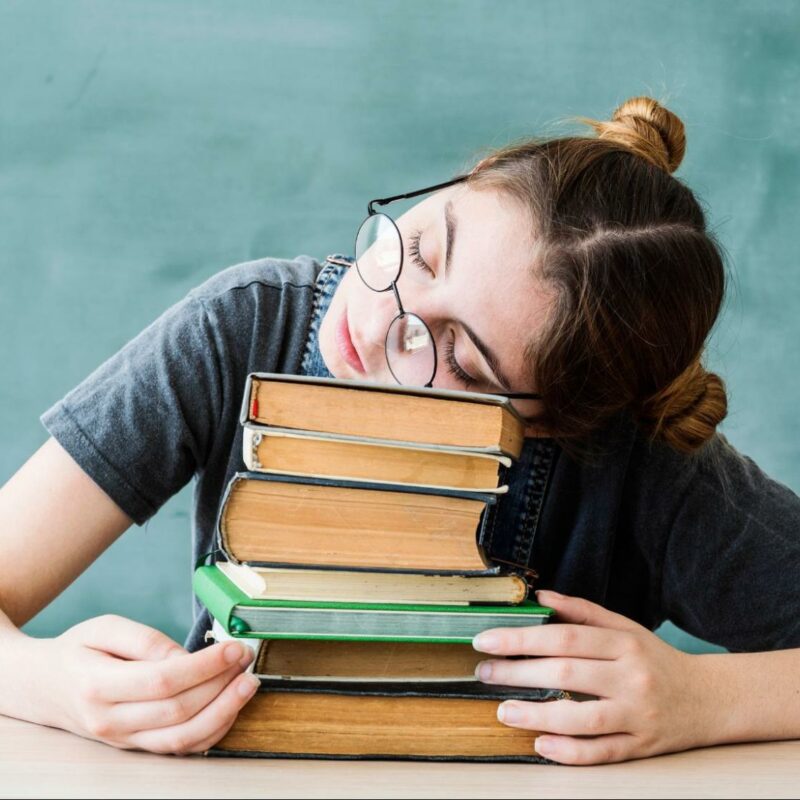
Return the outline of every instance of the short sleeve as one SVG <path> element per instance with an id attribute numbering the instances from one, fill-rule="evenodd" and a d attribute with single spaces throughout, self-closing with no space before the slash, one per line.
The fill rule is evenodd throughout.
<path id="1" fill-rule="evenodd" d="M 206 458 L 221 411 L 221 377 L 214 332 L 202 301 L 191 293 L 164 313 L 40 417 L 42 424 L 70 455 L 136 524 L 141 525 L 190 480 Z"/>
<path id="2" fill-rule="evenodd" d="M 750 458 L 738 452 L 720 433 L 713 438 L 696 459 L 666 454 L 667 447 L 648 467 L 650 489 L 647 493 L 656 520 L 668 521 L 661 565 L 661 600 L 664 616 L 691 634 L 734 651 L 760 651 L 800 646 L 800 498 L 788 487 L 766 475 Z"/>

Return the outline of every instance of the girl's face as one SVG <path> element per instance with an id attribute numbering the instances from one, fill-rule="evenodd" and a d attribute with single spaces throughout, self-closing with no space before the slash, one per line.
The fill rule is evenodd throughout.
<path id="1" fill-rule="evenodd" d="M 544 326 L 552 295 L 534 276 L 534 251 L 529 216 L 505 195 L 490 189 L 478 191 L 458 184 L 426 198 L 395 220 L 403 240 L 404 261 L 397 287 L 404 309 L 424 319 L 436 343 L 438 365 L 433 383 L 434 387 L 498 393 L 537 391 L 524 358 L 525 346 Z M 342 278 L 320 327 L 320 352 L 330 372 L 336 377 L 396 384 L 387 366 L 384 346 L 388 326 L 399 311 L 392 291 L 377 293 L 366 286 L 354 267 Z M 514 400 L 514 406 L 524 415 L 537 412 L 537 400 Z M 424 265 L 415 260 L 417 234 L 419 255 Z M 526 435 L 536 435 L 537 431 L 528 428 Z M 348 346 L 348 336 L 356 355 Z"/>

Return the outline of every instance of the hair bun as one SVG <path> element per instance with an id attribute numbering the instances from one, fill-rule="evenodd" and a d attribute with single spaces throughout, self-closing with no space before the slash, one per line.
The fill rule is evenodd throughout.
<path id="1" fill-rule="evenodd" d="M 673 448 L 686 453 L 693 452 L 713 436 L 717 427 L 727 414 L 727 400 L 724 382 L 718 375 L 706 371 L 697 359 L 667 386 L 641 404 L 637 417 L 640 426 L 654 438 L 658 437 L 668 442 Z"/>
<path id="2" fill-rule="evenodd" d="M 597 132 L 599 138 L 615 142 L 669 173 L 674 172 L 681 163 L 685 153 L 686 142 L 684 125 L 677 116 L 652 98 L 643 96 L 628 99 L 614 111 L 611 121 L 602 122 L 587 120 Z"/>

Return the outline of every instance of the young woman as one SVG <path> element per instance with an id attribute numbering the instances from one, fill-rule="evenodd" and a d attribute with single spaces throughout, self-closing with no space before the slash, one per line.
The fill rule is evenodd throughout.
<path id="1" fill-rule="evenodd" d="M 680 119 L 648 97 L 624 103 L 608 122 L 592 122 L 597 135 L 520 143 L 491 154 L 465 176 L 409 195 L 424 198 L 395 222 L 371 206 L 352 257 L 264 259 L 223 270 L 169 310 L 41 417 L 51 437 L 0 491 L 0 542 L 5 556 L 0 591 L 0 713 L 58 727 L 121 747 L 176 754 L 203 751 L 222 737 L 255 689 L 247 651 L 234 641 L 202 647 L 209 620 L 200 607 L 185 648 L 146 626 L 114 616 L 87 620 L 51 640 L 34 640 L 19 631 L 133 523 L 141 525 L 195 476 L 194 553 L 210 550 L 218 500 L 232 473 L 242 467 L 239 411 L 245 376 L 255 370 L 425 384 L 508 394 L 529 423 L 523 455 L 510 474 L 511 491 L 503 498 L 506 559 L 539 572 L 539 601 L 557 609 L 559 623 L 520 631 L 494 630 L 477 637 L 474 647 L 488 654 L 478 674 L 486 682 L 563 688 L 596 696 L 597 700 L 500 704 L 501 722 L 548 732 L 537 739 L 537 751 L 562 763 L 583 764 L 624 760 L 714 743 L 800 737 L 800 498 L 739 454 L 714 430 L 727 411 L 723 382 L 702 367 L 703 348 L 725 295 L 723 263 L 692 192 L 672 176 L 686 146 Z M 733 652 L 691 656 L 669 646 L 651 632 L 666 619 Z"/>

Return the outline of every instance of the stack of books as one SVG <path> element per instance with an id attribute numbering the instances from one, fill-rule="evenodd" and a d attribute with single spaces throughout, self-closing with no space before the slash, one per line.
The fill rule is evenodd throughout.
<path id="1" fill-rule="evenodd" d="M 539 761 L 532 746 L 538 732 L 506 727 L 495 718 L 498 701 L 506 699 L 547 700 L 567 696 L 558 690 L 491 686 L 476 681 L 474 668 L 485 656 L 471 648 L 472 637 L 488 628 L 537 625 L 549 621 L 553 610 L 529 602 L 527 580 L 490 561 L 497 498 L 508 490 L 502 480 L 522 447 L 524 424 L 505 398 L 493 395 L 255 372 L 248 377 L 241 415 L 246 470 L 233 475 L 222 500 L 217 524 L 218 550 L 225 559 L 195 568 L 194 590 L 214 618 L 216 637 L 245 639 L 256 651 L 254 670 L 262 685 L 210 755 Z"/>

